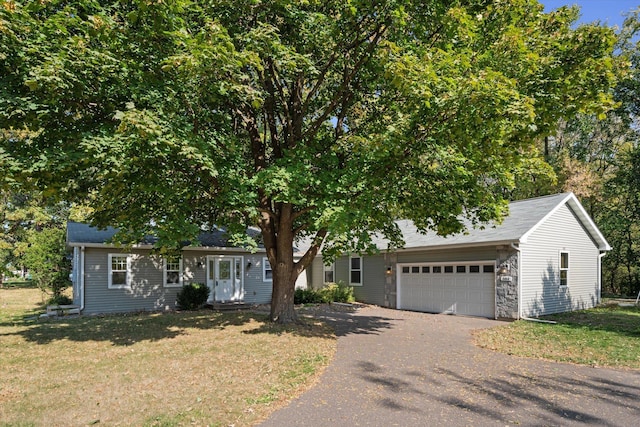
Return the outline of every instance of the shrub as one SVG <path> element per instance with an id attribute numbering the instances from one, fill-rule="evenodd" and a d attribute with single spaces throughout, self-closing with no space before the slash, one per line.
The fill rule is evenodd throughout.
<path id="1" fill-rule="evenodd" d="M 324 302 L 318 290 L 310 289 L 296 289 L 294 296 L 294 304 L 315 304 Z"/>
<path id="2" fill-rule="evenodd" d="M 336 302 L 343 302 L 347 303 L 356 301 L 353 292 L 353 288 L 345 285 L 341 282 L 339 283 L 331 283 L 320 289 L 296 289 L 294 297 L 294 304 L 312 304 Z"/>
<path id="3" fill-rule="evenodd" d="M 55 295 L 49 299 L 47 303 L 47 305 L 69 305 L 73 304 L 73 300 L 69 297 L 65 295 Z"/>
<path id="4" fill-rule="evenodd" d="M 177 295 L 177 303 L 179 309 L 186 310 L 194 310 L 199 308 L 206 303 L 210 292 L 210 290 L 204 283 L 193 283 L 184 285 Z"/>
<path id="5" fill-rule="evenodd" d="M 338 283 L 329 283 L 319 291 L 325 295 L 323 299 L 328 300 L 325 302 L 342 302 L 347 303 L 354 302 L 355 298 L 353 294 L 353 287 L 346 286 L 344 283 L 340 282 Z"/>

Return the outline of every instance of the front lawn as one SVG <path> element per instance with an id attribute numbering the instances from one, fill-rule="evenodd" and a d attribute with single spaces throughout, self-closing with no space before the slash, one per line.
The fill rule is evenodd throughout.
<path id="1" fill-rule="evenodd" d="M 595 366 L 618 368 L 640 369 L 640 307 L 620 307 L 616 305 L 609 305 L 593 309 L 560 314 L 546 317 L 543 319 L 556 321 L 557 324 L 538 323 L 522 320 L 495 328 L 479 331 L 475 335 L 475 343 L 482 347 L 512 355 L 537 358 Z"/>
<path id="2" fill-rule="evenodd" d="M 38 289 L 10 288 L 0 290 L 0 425 L 121 425 L 162 426 L 185 425 L 237 426 L 254 424 L 309 387 L 332 358 L 336 347 L 335 335 L 325 327 L 308 320 L 306 325 L 282 327 L 268 323 L 264 315 L 246 312 L 216 313 L 209 311 L 98 317 L 63 318 L 59 320 L 36 320 L 33 315 L 42 307 Z"/>

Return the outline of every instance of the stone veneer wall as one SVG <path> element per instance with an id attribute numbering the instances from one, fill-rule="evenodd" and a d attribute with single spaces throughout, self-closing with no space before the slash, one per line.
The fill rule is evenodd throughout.
<path id="1" fill-rule="evenodd" d="M 392 267 L 392 274 L 386 275 L 385 282 L 385 306 L 391 308 L 396 308 L 397 302 L 397 292 L 396 273 L 395 269 L 397 268 L 397 253 L 393 252 L 394 253 L 387 252 L 384 256 L 386 264 L 385 271 L 387 267 Z"/>
<path id="2" fill-rule="evenodd" d="M 498 259 L 497 270 L 504 264 L 509 268 L 509 275 L 505 275 L 511 277 L 513 281 L 502 281 L 500 276 L 496 276 L 496 317 L 506 319 L 518 319 L 518 285 L 519 281 L 518 258 L 518 252 L 509 246 L 498 248 Z"/>

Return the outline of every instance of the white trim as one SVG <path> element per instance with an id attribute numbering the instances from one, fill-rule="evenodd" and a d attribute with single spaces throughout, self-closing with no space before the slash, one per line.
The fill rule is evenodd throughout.
<path id="1" fill-rule="evenodd" d="M 273 269 L 267 257 L 263 257 L 262 260 L 262 276 L 263 282 L 273 282 Z M 267 278 L 267 273 L 266 275 L 267 270 L 271 271 L 271 278 Z M 269 265 L 269 269 L 267 269 L 267 265 Z"/>
<path id="2" fill-rule="evenodd" d="M 419 252 L 432 251 L 438 251 L 452 249 L 470 248 L 492 246 L 502 246 L 520 242 L 517 240 L 502 240 L 490 241 L 486 241 L 469 243 L 458 243 L 436 244 L 425 246 L 421 246 L 406 248 L 397 248 L 392 251 L 395 253 Z"/>
<path id="3" fill-rule="evenodd" d="M 131 261 L 131 254 L 123 253 L 108 253 L 108 267 L 107 271 L 108 275 L 108 289 L 130 289 L 131 287 L 132 276 Z M 114 285 L 112 282 L 112 261 L 113 257 L 124 257 L 126 260 L 126 269 L 125 284 L 118 284 Z"/>
<path id="4" fill-rule="evenodd" d="M 181 255 L 178 260 L 179 264 L 179 268 L 178 273 L 179 280 L 177 284 L 168 284 L 167 281 L 168 276 L 167 265 L 167 258 L 163 256 L 163 287 L 168 288 L 182 287 L 183 285 L 184 270 L 183 269 L 183 258 Z"/>
<path id="5" fill-rule="evenodd" d="M 363 266 L 364 258 L 362 255 L 350 255 L 349 258 L 349 282 L 350 286 L 363 286 L 363 280 L 364 270 Z M 353 282 L 352 279 L 352 272 L 354 272 L 355 271 L 359 271 L 360 275 L 360 281 L 358 282 Z M 360 261 L 359 269 L 353 269 L 352 266 L 352 260 L 358 258 Z"/>

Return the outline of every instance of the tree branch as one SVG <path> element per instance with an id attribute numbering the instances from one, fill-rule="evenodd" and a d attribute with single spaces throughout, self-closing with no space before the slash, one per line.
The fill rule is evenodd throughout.
<path id="1" fill-rule="evenodd" d="M 376 31 L 372 33 L 373 38 L 371 40 L 366 50 L 361 57 L 356 63 L 350 72 L 346 76 L 341 83 L 340 87 L 336 91 L 335 95 L 324 109 L 324 112 L 314 121 L 306 132 L 302 135 L 302 139 L 314 134 L 318 131 L 321 125 L 328 119 L 335 108 L 345 95 L 344 93 L 351 82 L 371 55 L 383 34 L 386 32 L 387 28 L 385 24 L 381 24 Z"/>

